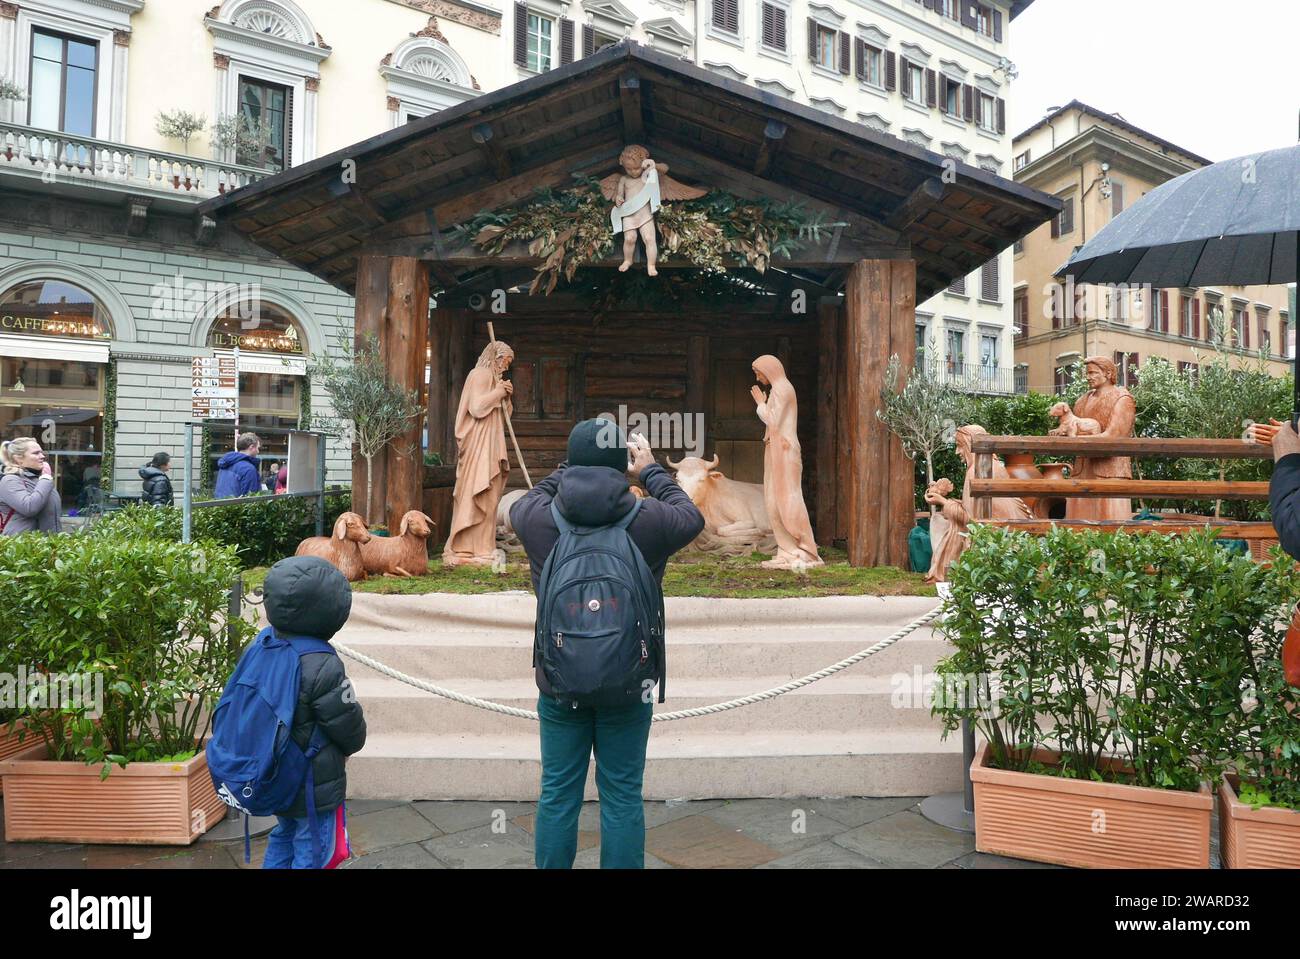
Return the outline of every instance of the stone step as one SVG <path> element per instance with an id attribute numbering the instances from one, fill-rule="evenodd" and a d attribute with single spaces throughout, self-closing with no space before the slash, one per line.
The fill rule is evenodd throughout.
<path id="1" fill-rule="evenodd" d="M 690 679 L 761 677 L 780 677 L 783 682 L 809 674 L 855 654 L 890 635 L 893 629 L 811 628 L 771 631 L 760 635 L 753 629 L 672 631 L 668 643 L 668 675 Z M 472 676 L 485 680 L 514 680 L 531 673 L 532 635 L 521 631 L 512 635 L 429 632 L 404 634 L 350 627 L 335 638 L 337 642 L 409 675 L 444 685 L 450 676 Z M 853 672 L 884 676 L 931 670 L 938 659 L 953 652 L 951 646 L 927 628 L 921 628 L 850 668 Z M 344 662 L 353 678 L 382 675 L 349 658 Z"/>
<path id="2" fill-rule="evenodd" d="M 682 721 L 703 732 L 764 731 L 843 732 L 879 729 L 932 729 L 937 737 L 940 728 L 921 695 L 912 695 L 911 676 L 896 684 L 890 677 L 854 676 L 845 672 L 767 701 Z M 370 729 L 387 734 L 412 735 L 453 731 L 469 735 L 511 735 L 529 721 L 443 698 L 390 678 L 352 677 Z M 670 712 L 728 701 L 782 685 L 782 677 L 731 680 L 675 679 L 669 675 L 667 703 L 654 703 L 655 712 Z M 538 693 L 532 679 L 504 681 L 452 678 L 439 684 L 457 692 L 521 709 L 536 710 Z"/>
<path id="3" fill-rule="evenodd" d="M 960 790 L 962 767 L 960 738 L 954 735 L 942 742 L 933 730 L 839 733 L 762 732 L 713 733 L 654 730 L 649 740 L 644 793 L 647 800 L 927 795 Z M 540 781 L 539 741 L 535 727 L 503 736 L 437 735 L 372 735 L 363 750 L 348 761 L 349 797 L 357 799 L 452 799 L 498 801 L 535 801 Z M 594 762 L 587 781 L 586 798 L 595 800 Z"/>

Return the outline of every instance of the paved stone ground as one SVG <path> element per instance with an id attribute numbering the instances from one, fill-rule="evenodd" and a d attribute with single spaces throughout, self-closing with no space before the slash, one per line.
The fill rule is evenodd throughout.
<path id="1" fill-rule="evenodd" d="M 931 824 L 916 811 L 920 798 L 809 799 L 646 802 L 646 868 L 997 868 L 1042 867 L 1037 864 L 974 852 L 974 837 Z M 349 826 L 355 857 L 345 868 L 533 868 L 533 826 L 536 804 L 453 801 L 396 802 L 360 800 L 349 803 Z M 267 840 L 254 840 L 251 865 L 244 866 L 242 841 L 223 843 L 201 841 L 189 847 L 67 845 L 5 842 L 0 824 L 0 868 L 259 868 Z M 578 868 L 599 867 L 599 807 L 587 802 L 580 817 Z"/>

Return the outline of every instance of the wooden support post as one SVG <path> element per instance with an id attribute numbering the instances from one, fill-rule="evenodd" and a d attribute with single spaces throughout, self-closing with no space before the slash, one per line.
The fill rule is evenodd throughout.
<path id="1" fill-rule="evenodd" d="M 993 453 L 982 452 L 975 455 L 976 479 L 991 479 L 993 475 Z M 992 497 L 986 494 L 974 496 L 974 520 L 992 519 Z"/>
<path id="2" fill-rule="evenodd" d="M 710 421 L 710 413 L 708 401 L 708 388 L 710 360 L 710 347 L 708 335 L 693 335 L 688 338 L 687 359 L 687 376 L 684 415 L 693 417 L 698 416 L 705 425 Z M 707 443 L 708 436 L 697 434 L 692 426 L 692 434 L 697 442 Z M 707 459 L 710 455 L 709 450 L 701 448 L 701 453 Z"/>
<path id="3" fill-rule="evenodd" d="M 429 275 L 421 261 L 413 258 L 392 258 L 389 262 L 389 272 L 384 356 L 389 372 L 395 383 L 407 390 L 421 391 L 424 376 L 429 309 Z M 384 508 L 388 530 L 395 535 L 404 513 L 422 507 L 423 457 L 419 419 L 413 419 L 408 429 L 388 445 Z"/>
<path id="4" fill-rule="evenodd" d="M 447 410 L 443 460 L 445 464 L 454 465 L 457 461 L 457 448 L 455 434 L 455 421 L 466 376 L 478 357 L 472 353 L 472 327 L 470 314 L 464 309 L 450 310 L 449 335 L 447 349 Z"/>
<path id="5" fill-rule="evenodd" d="M 830 546 L 836 538 L 837 490 L 837 472 L 844 448 L 837 442 L 837 399 L 842 379 L 839 367 L 839 308 L 837 298 L 825 298 L 818 305 L 818 364 L 815 472 L 816 480 L 815 531 L 819 545 Z"/>
<path id="6" fill-rule="evenodd" d="M 354 348 L 360 348 L 367 339 L 374 337 L 382 352 L 385 348 L 386 329 L 385 318 L 388 298 L 389 262 L 387 257 L 362 256 L 358 262 L 355 301 Z M 368 515 L 369 494 L 366 462 L 354 445 L 353 461 L 352 510 L 373 523 L 377 523 L 382 512 L 382 495 L 376 495 L 376 516 Z M 373 458 L 373 481 L 375 490 L 386 490 L 386 456 L 381 453 Z"/>
<path id="7" fill-rule="evenodd" d="M 914 356 L 915 263 L 909 260 L 865 260 L 855 263 L 848 272 L 845 293 L 846 352 L 840 410 L 848 438 L 849 478 L 840 498 L 842 507 L 847 499 L 849 560 L 852 565 L 907 565 L 907 532 L 913 520 L 913 464 L 902 453 L 901 444 L 876 416 L 889 358 L 895 353 L 908 364 Z"/>

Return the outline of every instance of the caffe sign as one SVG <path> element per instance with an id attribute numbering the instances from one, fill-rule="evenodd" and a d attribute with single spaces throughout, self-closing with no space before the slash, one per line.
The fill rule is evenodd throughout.
<path id="1" fill-rule="evenodd" d="M 109 339 L 111 335 L 92 319 L 84 316 L 54 316 L 42 317 L 11 314 L 0 314 L 0 333 L 6 333 L 45 336 L 54 336 L 78 338 Z"/>

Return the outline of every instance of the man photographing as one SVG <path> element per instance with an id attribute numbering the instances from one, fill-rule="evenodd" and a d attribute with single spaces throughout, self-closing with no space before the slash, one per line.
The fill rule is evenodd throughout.
<path id="1" fill-rule="evenodd" d="M 653 687 L 664 682 L 662 578 L 668 558 L 696 538 L 704 527 L 704 517 L 639 436 L 631 445 L 615 423 L 597 418 L 578 423 L 569 434 L 566 461 L 515 504 L 509 518 L 528 555 L 538 605 L 534 660 L 541 734 L 542 782 L 534 836 L 537 868 L 571 868 L 576 854 L 578 822 L 591 755 L 595 752 L 600 799 L 602 868 L 643 868 L 645 827 L 642 794 L 646 750 L 653 709 Z M 627 473 L 637 476 L 649 495 L 641 501 L 631 492 Z"/>
<path id="2" fill-rule="evenodd" d="M 1271 427 L 1256 423 L 1251 427 L 1255 441 L 1272 446 L 1275 466 L 1270 483 L 1270 513 L 1282 547 L 1292 557 L 1300 558 L 1300 437 L 1290 422 L 1284 424 L 1271 419 Z M 1300 687 L 1300 608 L 1289 629 L 1283 646 L 1282 657 L 1285 676 L 1290 685 Z"/>

